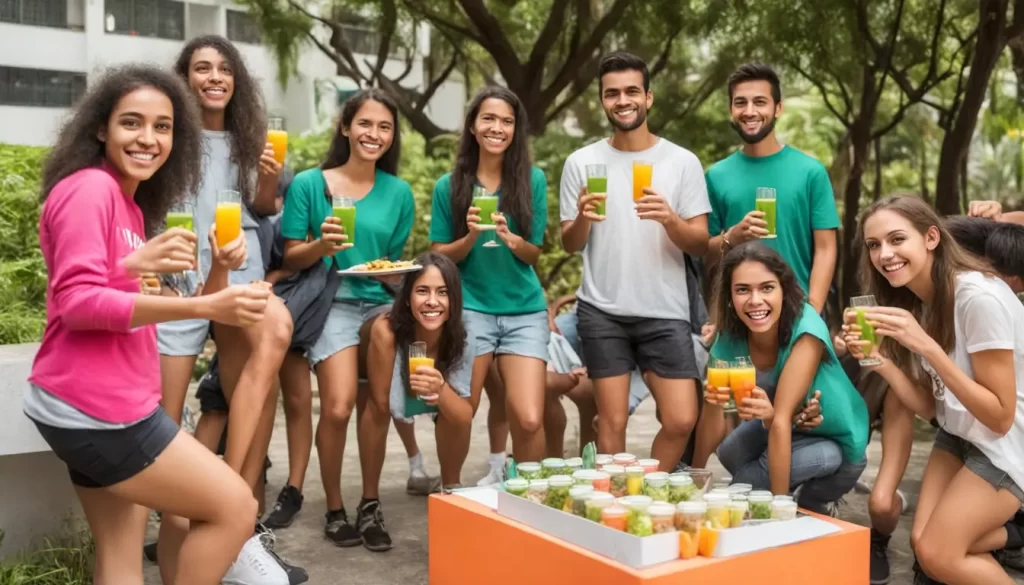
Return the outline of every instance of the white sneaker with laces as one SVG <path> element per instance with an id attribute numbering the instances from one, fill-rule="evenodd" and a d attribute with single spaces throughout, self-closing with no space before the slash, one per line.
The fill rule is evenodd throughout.
<path id="1" fill-rule="evenodd" d="M 245 543 L 236 560 L 222 580 L 222 585 L 289 585 L 288 575 L 278 562 L 268 553 L 262 541 L 261 536 L 257 534 L 253 536 Z"/>

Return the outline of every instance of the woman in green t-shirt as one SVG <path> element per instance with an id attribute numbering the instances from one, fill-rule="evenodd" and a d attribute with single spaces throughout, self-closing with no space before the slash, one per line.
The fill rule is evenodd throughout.
<path id="1" fill-rule="evenodd" d="M 400 260 L 414 221 L 414 198 L 409 184 L 395 175 L 399 161 L 400 141 L 398 110 L 391 98 L 378 89 L 361 90 L 346 102 L 324 164 L 298 174 L 290 186 L 280 225 L 285 244 L 284 267 L 302 271 L 320 260 L 329 264 L 332 256 L 338 270 L 379 259 Z M 306 356 L 317 377 L 322 410 L 315 435 L 327 505 L 325 536 L 338 546 L 364 545 L 371 550 L 385 550 L 391 546 L 377 500 L 359 504 L 356 527 L 349 523 L 342 501 L 340 476 L 348 423 L 357 397 L 360 345 L 365 345 L 371 323 L 389 308 L 392 296 L 377 279 L 358 277 L 343 277 L 319 339 L 309 349 Z M 333 216 L 332 196 L 344 196 L 355 201 L 354 233 L 346 233 L 340 220 Z"/>
<path id="2" fill-rule="evenodd" d="M 865 451 L 868 438 L 867 410 L 863 401 L 836 358 L 827 326 L 810 304 L 790 268 L 778 253 L 757 241 L 735 247 L 725 255 L 715 288 L 714 322 L 721 325 L 711 351 L 711 366 L 718 360 L 749 359 L 754 379 L 737 381 L 737 370 L 729 370 L 730 386 L 751 395 L 738 401 L 737 411 L 744 420 L 718 447 L 717 456 L 736 481 L 784 495 L 802 484 L 799 506 L 821 513 L 834 512 L 834 503 L 853 487 L 866 465 Z M 730 389 L 707 385 L 706 396 L 708 405 L 703 416 L 723 416 L 721 406 L 728 401 Z"/>
<path id="3" fill-rule="evenodd" d="M 438 180 L 433 193 L 430 238 L 434 250 L 451 258 L 459 267 L 463 283 L 466 327 L 476 339 L 477 357 L 474 367 L 472 399 L 475 410 L 488 368 L 496 355 L 504 387 L 510 389 L 503 397 L 491 395 L 492 402 L 504 400 L 509 419 L 515 458 L 520 461 L 538 461 L 544 456 L 543 415 L 549 333 L 544 292 L 533 268 L 539 258 L 547 221 L 547 188 L 543 172 L 531 166 L 528 143 L 526 112 L 516 95 L 503 87 L 486 87 L 475 97 L 468 108 L 454 170 Z M 468 451 L 469 434 L 462 438 Z"/>

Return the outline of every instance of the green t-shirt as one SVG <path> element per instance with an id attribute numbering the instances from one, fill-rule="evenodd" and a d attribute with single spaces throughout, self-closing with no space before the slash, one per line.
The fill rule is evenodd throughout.
<path id="1" fill-rule="evenodd" d="M 543 289 L 533 267 L 523 262 L 491 232 L 482 232 L 468 255 L 458 264 L 463 282 L 464 305 L 466 309 L 493 315 L 506 315 L 532 313 L 546 310 L 547 306 Z M 432 242 L 451 243 L 457 239 L 453 227 L 451 204 L 451 177 L 450 172 L 439 179 L 434 187 L 429 237 Z M 531 178 L 533 216 L 529 242 L 537 246 L 542 246 L 547 222 L 547 183 L 543 171 L 533 167 Z M 512 217 L 506 214 L 510 231 L 518 235 L 523 235 Z M 492 235 L 501 245 L 496 248 L 482 247 Z M 498 191 L 500 210 L 502 195 Z"/>
<path id="2" fill-rule="evenodd" d="M 373 187 L 366 196 L 356 202 L 356 238 L 354 247 L 334 254 L 338 269 L 344 269 L 366 262 L 386 257 L 391 260 L 400 260 L 412 228 L 414 219 L 414 198 L 410 185 L 405 181 L 377 168 Z M 326 194 L 326 183 L 321 169 L 315 168 L 298 173 L 289 188 L 281 220 L 281 232 L 284 239 L 305 241 L 308 235 L 318 239 L 321 234 L 320 227 L 325 218 L 332 215 L 332 204 Z M 335 299 L 352 300 L 383 304 L 392 302 L 392 298 L 376 279 L 357 277 L 347 277 L 342 279 Z"/>
<path id="3" fill-rule="evenodd" d="M 760 186 L 776 189 L 776 238 L 760 240 L 778 252 L 793 269 L 797 279 L 805 291 L 809 291 L 809 282 L 814 252 L 813 231 L 837 229 L 840 224 L 830 179 L 824 166 L 817 160 L 790 146 L 785 146 L 781 151 L 767 157 L 751 157 L 739 150 L 712 166 L 706 173 L 707 188 L 712 210 L 708 220 L 709 234 L 716 236 L 742 221 L 746 214 L 753 210 L 756 191 Z"/>
<path id="4" fill-rule="evenodd" d="M 827 325 L 810 304 L 805 304 L 802 313 L 795 324 L 790 341 L 779 348 L 779 353 L 774 372 L 776 379 L 780 379 L 782 371 L 794 343 L 804 335 L 810 335 L 820 340 L 824 345 L 826 352 L 807 393 L 809 398 L 815 389 L 821 392 L 820 403 L 823 418 L 820 426 L 810 431 L 801 431 L 811 435 L 827 437 L 839 444 L 848 462 L 857 463 L 863 460 L 869 437 L 868 412 L 863 399 L 847 376 L 833 350 Z M 746 338 L 738 339 L 726 334 L 718 334 L 710 352 L 711 358 L 729 360 L 750 355 Z"/>

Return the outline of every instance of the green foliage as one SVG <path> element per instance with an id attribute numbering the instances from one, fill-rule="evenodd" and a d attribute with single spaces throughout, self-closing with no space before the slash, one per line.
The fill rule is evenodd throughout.
<path id="1" fill-rule="evenodd" d="M 0 344 L 25 343 L 39 340 L 45 323 L 46 270 L 38 245 L 39 194 L 40 172 L 47 149 L 0 144 Z"/>
<path id="2" fill-rule="evenodd" d="M 77 537 L 53 540 L 47 539 L 43 548 L 34 552 L 18 556 L 10 560 L 0 563 L 0 585 L 91 585 L 95 545 L 89 534 L 82 534 Z M 0 529 L 0 545 L 3 540 L 3 531 Z"/>

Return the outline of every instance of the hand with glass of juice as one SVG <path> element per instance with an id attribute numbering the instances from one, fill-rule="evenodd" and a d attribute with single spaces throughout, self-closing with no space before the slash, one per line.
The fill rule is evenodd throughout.
<path id="1" fill-rule="evenodd" d="M 707 392 L 706 400 L 721 406 L 727 406 L 730 399 L 728 392 L 730 387 L 730 364 L 727 360 L 711 359 L 708 364 L 707 371 L 707 386 L 714 388 L 716 392 L 713 396 L 709 388 Z"/>
<path id="2" fill-rule="evenodd" d="M 768 233 L 767 235 L 762 236 L 762 239 L 772 239 L 777 238 L 777 220 L 776 205 L 776 191 L 774 188 L 760 187 L 756 189 L 755 206 L 755 210 L 764 213 L 764 219 Z"/>
<path id="3" fill-rule="evenodd" d="M 473 189 L 471 206 L 480 209 L 479 214 L 480 220 L 477 225 L 481 230 L 496 230 L 497 228 L 493 215 L 498 213 L 498 204 L 499 200 L 496 193 L 488 193 L 487 189 L 480 185 L 476 185 Z M 495 239 L 495 234 L 491 233 L 482 247 L 492 248 L 500 246 Z"/>
<path id="4" fill-rule="evenodd" d="M 194 207 L 191 202 L 184 202 L 170 209 L 166 216 L 166 229 L 180 228 L 194 233 Z M 186 271 L 174 278 L 173 287 L 185 296 L 193 296 L 199 284 L 202 284 L 202 274 L 198 264 L 199 252 L 199 247 L 197 244 L 196 249 L 196 269 Z M 195 284 L 190 277 L 193 274 L 197 275 Z"/>
<path id="5" fill-rule="evenodd" d="M 738 357 L 732 363 L 729 372 L 729 384 L 735 403 L 738 405 L 742 404 L 743 400 L 751 396 L 756 385 L 756 370 L 748 357 Z"/>
<path id="6" fill-rule="evenodd" d="M 859 328 L 859 339 L 864 342 L 868 343 L 856 349 L 856 353 L 862 353 L 863 357 L 859 361 L 860 365 L 865 366 L 876 366 L 881 365 L 882 361 L 877 358 L 870 357 L 875 348 L 877 347 L 880 341 L 877 337 L 873 326 L 865 317 L 866 310 L 877 305 L 874 295 L 864 295 L 850 298 L 850 306 L 856 315 L 855 323 Z"/>
<path id="7" fill-rule="evenodd" d="M 643 190 L 651 187 L 652 183 L 653 169 L 653 162 L 638 160 L 633 162 L 633 198 L 634 202 L 638 201 L 646 195 Z"/>
<path id="8" fill-rule="evenodd" d="M 600 196 L 595 209 L 594 213 L 602 218 L 606 217 L 607 183 L 607 166 L 604 164 L 594 164 L 590 165 L 586 165 L 587 183 L 587 190 L 589 195 L 596 195 Z"/>
<path id="9" fill-rule="evenodd" d="M 408 353 L 409 365 L 409 372 L 410 376 L 417 373 L 417 369 L 421 367 L 434 368 L 434 359 L 427 356 L 427 346 L 425 342 L 413 342 L 409 347 Z M 419 414 L 433 413 L 438 412 L 437 406 L 427 404 L 424 398 L 436 398 L 417 395 L 410 387 L 408 390 L 408 395 L 406 400 L 405 413 L 408 418 Z"/>
<path id="10" fill-rule="evenodd" d="M 268 120 L 267 142 L 272 145 L 275 159 L 279 164 L 284 164 L 287 152 L 288 144 L 288 133 L 284 130 L 283 119 L 277 117 L 273 117 Z"/>
<path id="11" fill-rule="evenodd" d="M 356 201 L 348 197 L 335 195 L 332 198 L 332 215 L 339 220 L 347 238 L 344 243 L 354 245 L 356 234 Z"/>
<path id="12" fill-rule="evenodd" d="M 221 190 L 218 194 L 218 199 L 215 214 L 216 237 L 217 247 L 222 248 L 237 239 L 241 234 L 241 197 L 239 191 L 229 190 Z"/>

